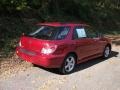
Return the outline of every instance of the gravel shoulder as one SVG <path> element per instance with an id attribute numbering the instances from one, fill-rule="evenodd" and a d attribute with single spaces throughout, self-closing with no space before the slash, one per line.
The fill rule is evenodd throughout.
<path id="1" fill-rule="evenodd" d="M 69 75 L 60 75 L 56 69 L 47 69 L 39 67 L 35 67 L 31 65 L 32 64 L 20 60 L 15 56 L 9 60 L 7 61 L 6 59 L 4 62 L 0 62 L 0 90 L 68 90 L 66 89 L 71 90 L 120 90 L 120 48 L 119 39 L 117 43 L 118 44 L 114 43 L 112 51 L 112 54 L 110 58 L 105 60 L 101 58 L 98 58 L 78 65 L 76 68 L 75 72 Z"/>

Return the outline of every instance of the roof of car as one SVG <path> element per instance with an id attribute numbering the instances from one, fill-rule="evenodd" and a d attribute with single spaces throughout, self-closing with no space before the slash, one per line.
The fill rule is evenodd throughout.
<path id="1" fill-rule="evenodd" d="M 81 23 L 75 23 L 71 22 L 69 23 L 65 23 L 61 22 L 63 23 L 59 22 L 46 22 L 42 23 L 38 23 L 37 25 L 42 25 L 49 26 L 53 26 L 57 27 L 62 26 L 89 26 L 89 25 Z"/>

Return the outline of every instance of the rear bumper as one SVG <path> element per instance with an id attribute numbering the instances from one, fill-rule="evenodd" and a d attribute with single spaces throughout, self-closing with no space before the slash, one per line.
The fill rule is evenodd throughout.
<path id="1" fill-rule="evenodd" d="M 20 50 L 22 48 L 18 47 L 16 49 L 16 54 L 22 59 L 26 61 L 30 62 L 34 64 L 39 65 L 46 68 L 60 68 L 63 62 L 64 58 L 64 56 L 62 55 L 41 55 L 40 53 L 36 53 L 32 55 L 31 53 L 31 55 L 27 53 L 23 52 Z"/>

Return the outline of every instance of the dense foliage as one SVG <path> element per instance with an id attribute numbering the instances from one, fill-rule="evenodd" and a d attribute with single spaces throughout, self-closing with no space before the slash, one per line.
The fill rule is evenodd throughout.
<path id="1" fill-rule="evenodd" d="M 57 17 L 66 16 L 70 17 L 72 16 L 76 18 L 78 19 L 76 20 L 95 21 L 92 19 L 99 19 L 99 20 L 111 18 L 111 15 L 115 14 L 119 14 L 120 12 L 120 0 L 88 0 L 0 0 L 0 11 L 3 12 L 14 14 L 16 13 L 14 12 L 23 12 L 25 13 L 30 12 L 38 15 L 41 19 L 46 20 L 47 20 L 52 17 L 54 17 L 53 18 L 57 16 Z M 55 19 L 57 19 L 56 17 Z"/>
<path id="2" fill-rule="evenodd" d="M 46 21 L 59 21 L 66 22 L 73 21 L 78 22 L 83 21 L 95 26 L 98 29 L 108 34 L 116 34 L 120 33 L 120 0 L 0 0 L 0 34 L 1 32 L 0 39 L 0 45 L 1 51 L 8 52 L 15 48 L 15 44 L 22 32 L 27 32 L 32 28 L 31 24 L 36 23 L 39 21 L 43 22 Z"/>

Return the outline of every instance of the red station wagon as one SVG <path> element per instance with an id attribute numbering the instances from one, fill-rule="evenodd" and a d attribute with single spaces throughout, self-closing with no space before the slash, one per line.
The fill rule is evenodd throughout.
<path id="1" fill-rule="evenodd" d="M 98 35 L 98 31 L 93 29 L 91 26 L 85 24 L 67 23 L 60 23 L 56 22 L 52 23 L 53 22 L 49 23 L 42 23 L 36 24 L 40 27 L 37 30 L 27 35 L 23 35 L 20 39 L 19 45 L 17 46 L 16 51 L 17 55 L 22 59 L 32 63 L 36 65 L 39 65 L 46 68 L 59 68 L 60 72 L 64 74 L 67 74 L 73 72 L 75 65 L 92 59 L 95 58 L 102 56 L 107 59 L 110 55 L 111 49 L 111 41 L 108 39 L 99 34 Z"/>

